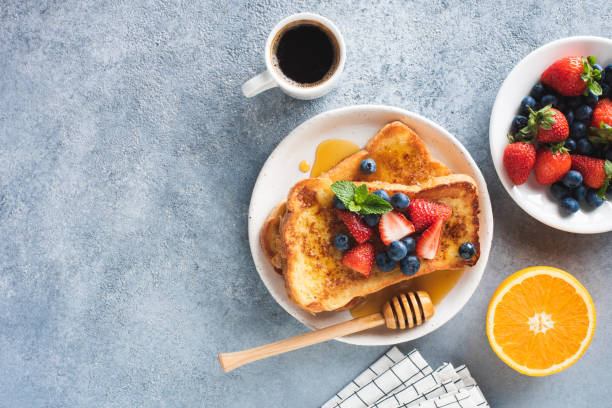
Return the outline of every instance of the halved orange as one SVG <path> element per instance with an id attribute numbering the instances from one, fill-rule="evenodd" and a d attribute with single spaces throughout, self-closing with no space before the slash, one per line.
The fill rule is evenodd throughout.
<path id="1" fill-rule="evenodd" d="M 570 274 L 557 268 L 542 266 L 537 266 L 521 270 L 508 277 L 497 289 L 490 302 L 487 314 L 487 335 L 494 352 L 509 366 L 526 375 L 537 376 L 549 375 L 561 371 L 576 362 L 586 350 L 593 338 L 596 320 L 594 304 L 587 290 Z"/>

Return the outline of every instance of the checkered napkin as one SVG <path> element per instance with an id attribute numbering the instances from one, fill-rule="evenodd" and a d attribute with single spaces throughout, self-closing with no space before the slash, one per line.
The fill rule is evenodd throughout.
<path id="1" fill-rule="evenodd" d="M 394 346 L 367 369 L 324 404 L 321 408 L 468 408 L 474 407 L 483 408 L 489 407 L 482 393 L 464 364 L 456 368 L 450 363 L 445 363 L 435 370 L 431 368 L 418 351 L 414 350 L 405 355 Z"/>

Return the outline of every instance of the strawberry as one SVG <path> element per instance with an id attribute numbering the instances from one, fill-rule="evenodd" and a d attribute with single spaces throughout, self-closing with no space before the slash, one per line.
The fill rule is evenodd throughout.
<path id="1" fill-rule="evenodd" d="M 598 189 L 603 187 L 604 194 L 612 175 L 612 163 L 608 160 L 598 159 L 586 156 L 578 155 L 573 155 L 572 158 L 571 168 L 580 172 L 583 178 L 583 183 L 592 188 Z"/>
<path id="2" fill-rule="evenodd" d="M 379 222 L 379 230 L 381 239 L 385 245 L 389 245 L 392 242 L 411 234 L 415 231 L 414 225 L 402 214 L 396 211 L 392 211 L 382 215 Z"/>
<path id="3" fill-rule="evenodd" d="M 362 274 L 366 277 L 369 277 L 375 257 L 375 253 L 372 244 L 368 243 L 362 243 L 347 251 L 342 258 L 342 264 Z"/>
<path id="4" fill-rule="evenodd" d="M 442 218 L 444 220 L 448 219 L 452 214 L 452 210 L 449 206 L 422 199 L 414 199 L 409 206 L 409 211 L 410 217 L 414 225 L 416 232 L 422 232 L 435 222 L 438 218 Z"/>
<path id="5" fill-rule="evenodd" d="M 569 135 L 569 125 L 563 113 L 548 105 L 537 111 L 534 111 L 529 107 L 530 112 L 528 121 L 526 126 L 521 129 L 519 133 L 519 139 L 524 138 L 530 138 L 535 136 L 537 141 L 543 143 L 556 143 L 565 140 Z"/>
<path id="6" fill-rule="evenodd" d="M 442 228 L 444 222 L 444 218 L 437 218 L 434 222 L 421 236 L 418 240 L 416 246 L 416 254 L 420 257 L 426 259 L 433 259 L 436 255 L 439 247 Z"/>
<path id="7" fill-rule="evenodd" d="M 601 72 L 597 70 L 593 70 L 592 66 L 596 61 L 595 57 L 590 56 L 586 58 L 578 56 L 571 56 L 562 58 L 556 61 L 545 70 L 541 77 L 541 81 L 563 95 L 568 96 L 578 96 L 587 92 L 587 88 L 592 90 L 597 95 L 601 95 L 601 88 L 595 80 L 601 79 Z"/>
<path id="8" fill-rule="evenodd" d="M 365 242 L 371 237 L 373 233 L 373 229 L 365 224 L 365 223 L 358 214 L 350 211 L 336 209 L 337 214 L 347 227 L 354 238 L 357 242 L 361 244 Z"/>
<path id="9" fill-rule="evenodd" d="M 517 142 L 508 145 L 504 150 L 503 163 L 508 175 L 514 184 L 519 185 L 525 182 L 534 166 L 536 158 L 536 152 L 535 148 L 532 144 L 523 142 Z"/>
<path id="10" fill-rule="evenodd" d="M 551 184 L 561 179 L 570 169 L 572 162 L 572 160 L 564 147 L 557 145 L 551 148 L 543 147 L 539 148 L 536 153 L 536 160 L 534 168 L 537 182 L 544 185 Z"/>
<path id="11" fill-rule="evenodd" d="M 592 121 L 591 126 L 598 128 L 600 128 L 602 122 L 608 126 L 612 126 L 612 101 L 607 98 L 599 100 L 593 111 L 592 117 Z"/>
<path id="12" fill-rule="evenodd" d="M 592 116 L 591 129 L 592 136 L 589 137 L 589 141 L 599 144 L 612 144 L 612 100 L 605 98 L 600 100 L 595 107 Z"/>

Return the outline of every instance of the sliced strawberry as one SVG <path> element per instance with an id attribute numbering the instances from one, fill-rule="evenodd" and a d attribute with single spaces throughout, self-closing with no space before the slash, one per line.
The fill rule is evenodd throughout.
<path id="1" fill-rule="evenodd" d="M 437 218 L 434 222 L 421 236 L 417 242 L 416 247 L 416 254 L 420 257 L 426 259 L 434 259 L 437 253 L 439 247 L 442 228 L 444 221 L 445 220 L 441 218 Z"/>
<path id="2" fill-rule="evenodd" d="M 409 214 L 415 228 L 416 232 L 423 232 L 439 218 L 446 220 L 452 215 L 452 210 L 448 205 L 433 202 L 428 200 L 416 199 L 409 204 Z"/>
<path id="3" fill-rule="evenodd" d="M 374 248 L 370 243 L 363 243 L 347 251 L 342 258 L 342 264 L 362 274 L 367 278 L 370 274 L 375 257 Z"/>
<path id="4" fill-rule="evenodd" d="M 339 217 L 344 223 L 347 227 L 354 238 L 360 244 L 365 242 L 371 237 L 373 233 L 373 229 L 365 224 L 361 217 L 356 213 L 348 211 L 342 210 L 337 209 L 336 211 Z"/>
<path id="5" fill-rule="evenodd" d="M 381 239 L 386 246 L 393 242 L 413 233 L 415 229 L 412 223 L 402 214 L 396 211 L 392 211 L 382 215 L 379 224 L 379 230 Z"/>

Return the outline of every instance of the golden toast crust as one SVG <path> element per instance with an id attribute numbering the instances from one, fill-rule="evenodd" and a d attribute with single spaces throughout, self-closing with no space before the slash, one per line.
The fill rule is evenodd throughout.
<path id="1" fill-rule="evenodd" d="M 370 276 L 366 277 L 342 265 L 342 252 L 333 247 L 333 237 L 340 232 L 349 233 L 336 214 L 333 205 L 333 193 L 330 188 L 332 181 L 328 179 L 307 179 L 299 182 L 292 188 L 287 203 L 287 210 L 280 223 L 282 268 L 289 297 L 301 307 L 313 312 L 336 310 L 354 302 L 356 298 L 375 292 L 395 283 L 412 278 L 402 274 L 397 266 L 392 272 L 383 272 L 374 267 Z M 418 186 L 406 186 L 381 182 L 366 183 L 370 192 L 383 188 L 391 195 L 401 191 L 412 199 L 421 198 L 448 204 L 453 210 L 453 214 L 444 224 L 440 246 L 436 257 L 431 260 L 421 260 L 421 267 L 415 276 L 420 276 L 441 269 L 457 269 L 473 265 L 479 258 L 478 215 L 478 197 L 476 185 L 469 176 L 460 174 L 435 178 Z M 459 256 L 458 247 L 469 240 L 477 249 L 477 256 L 467 262 Z M 373 244 L 377 252 L 384 250 L 384 245 L 378 238 L 378 234 L 374 234 Z"/>

